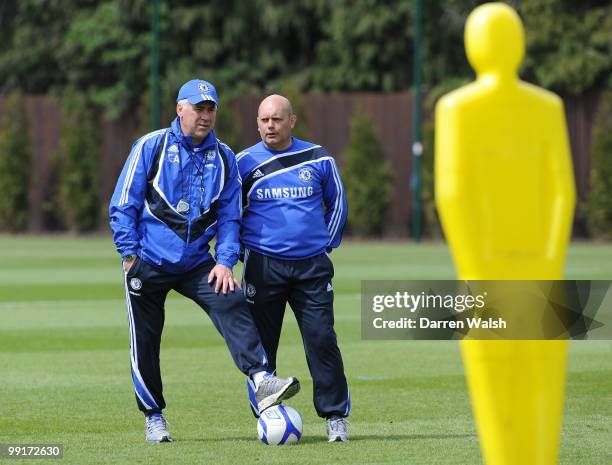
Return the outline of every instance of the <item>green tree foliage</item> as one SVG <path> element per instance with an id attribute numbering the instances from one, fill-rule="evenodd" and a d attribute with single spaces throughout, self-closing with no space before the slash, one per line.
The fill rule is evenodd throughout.
<path id="1" fill-rule="evenodd" d="M 607 92 L 601 99 L 594 129 L 592 155 L 591 182 L 591 189 L 587 213 L 589 229 L 593 236 L 600 239 L 612 240 L 612 120 L 612 92 Z"/>
<path id="2" fill-rule="evenodd" d="M 411 22 L 410 2 L 379 2 L 375 0 L 344 0 L 329 3 L 329 9 L 325 13 L 322 24 L 324 37 L 317 47 L 317 63 L 312 72 L 313 87 L 326 91 L 335 90 L 392 90 L 409 87 L 410 83 Z"/>
<path id="3" fill-rule="evenodd" d="M 3 0 L 0 4 L 1 24 L 0 39 L 0 91 L 20 90 L 24 93 L 45 93 L 66 84 L 65 69 L 57 58 L 57 52 L 65 42 L 65 32 L 69 25 L 74 11 L 84 6 L 86 2 L 73 0 L 50 0 L 43 2 L 39 0 Z"/>
<path id="4" fill-rule="evenodd" d="M 231 99 L 220 97 L 220 105 L 217 114 L 215 129 L 216 136 L 231 148 L 236 154 L 241 148 L 242 129 L 240 121 Z"/>
<path id="5" fill-rule="evenodd" d="M 385 160 L 382 145 L 373 125 L 372 119 L 360 108 L 356 108 L 351 118 L 351 133 L 349 142 L 343 153 L 344 164 L 343 175 L 349 208 L 348 225 L 348 232 L 360 236 L 373 236 L 380 235 L 383 231 L 391 199 L 391 184 L 392 178 L 390 169 Z"/>
<path id="6" fill-rule="evenodd" d="M 414 38 L 413 3 L 403 0 L 296 0 L 289 2 L 278 0 L 210 0 L 206 2 L 160 0 L 160 55 L 163 113 L 171 113 L 177 89 L 183 82 L 196 76 L 213 81 L 222 96 L 232 97 L 249 92 L 270 92 L 289 79 L 302 91 L 392 91 L 409 89 L 412 83 L 412 58 Z M 151 54 L 151 2 L 146 0 L 5 0 L 0 6 L 0 91 L 20 90 L 29 93 L 61 92 L 64 87 L 71 86 L 84 92 L 112 118 L 138 104 L 149 87 Z M 528 80 L 561 93 L 575 93 L 611 87 L 612 13 L 608 2 L 601 0 L 575 2 L 568 0 L 526 0 L 507 2 L 518 8 L 526 26 L 528 50 L 522 73 Z M 428 86 L 437 85 L 449 76 L 471 76 L 463 48 L 463 27 L 468 14 L 483 0 L 433 0 L 423 2 L 423 76 Z"/>
<path id="7" fill-rule="evenodd" d="M 90 99 L 103 107 L 109 117 L 116 117 L 137 101 L 139 95 L 148 88 L 149 50 L 149 33 L 148 2 L 144 0 L 129 1 L 123 0 L 96 2 L 89 0 L 20 0 L 10 12 L 13 16 L 7 39 L 0 44 L 0 89 L 18 89 L 28 93 L 55 93 L 60 95 L 67 86 L 78 88 L 86 93 Z"/>
<path id="8" fill-rule="evenodd" d="M 212 81 L 218 89 L 222 102 L 218 129 L 221 138 L 232 144 L 238 130 L 229 111 L 232 99 L 245 93 L 294 92 L 282 89 L 288 82 L 295 92 L 290 96 L 300 119 L 296 134 L 301 137 L 307 112 L 300 107 L 300 92 L 389 91 L 408 90 L 412 84 L 412 58 L 414 43 L 414 3 L 406 0 L 209 0 L 201 3 L 190 0 L 160 0 L 160 62 L 162 115 L 173 115 L 177 89 L 186 80 L 198 77 Z M 145 0 L 5 0 L 0 3 L 0 93 L 15 92 L 63 95 L 65 88 L 76 88 L 113 119 L 128 111 L 135 111 L 148 127 L 151 51 L 151 1 Z M 527 51 L 520 75 L 526 80 L 565 95 L 612 90 L 612 9 L 609 0 L 507 0 L 520 14 L 525 24 Z M 451 80 L 473 76 L 464 53 L 463 32 L 466 16 L 484 0 L 430 0 L 423 2 L 423 79 L 429 89 L 446 86 Z M 426 155 L 424 180 L 430 183 L 431 162 Z M 433 226 L 435 209 L 426 209 L 426 220 Z"/>
<path id="9" fill-rule="evenodd" d="M 606 1 L 532 0 L 523 0 L 520 9 L 525 24 L 526 32 L 527 51 L 522 74 L 529 80 L 554 91 L 567 94 L 579 94 L 593 89 L 612 88 L 612 6 Z"/>
<path id="10" fill-rule="evenodd" d="M 9 96 L 5 103 L 1 122 L 3 130 L 0 134 L 0 230 L 12 232 L 18 232 L 26 229 L 28 217 L 28 193 L 30 181 L 31 161 L 31 148 L 29 143 L 27 114 L 24 100 L 18 92 Z"/>
<path id="11" fill-rule="evenodd" d="M 148 90 L 148 70 L 150 66 L 150 38 L 147 2 L 112 1 L 114 2 L 88 2 L 91 6 L 76 11 L 70 24 L 65 33 L 62 46 L 54 53 L 60 63 L 71 63 L 65 69 L 65 77 L 68 85 L 85 92 L 90 101 L 105 108 L 107 117 L 113 118 L 118 117 L 137 101 L 139 96 Z M 141 9 L 135 8 L 134 4 L 141 4 Z"/>
<path id="12" fill-rule="evenodd" d="M 311 69 L 311 89 L 326 91 L 351 91 L 360 90 L 393 91 L 409 89 L 412 84 L 412 60 L 414 48 L 414 3 L 400 0 L 382 2 L 374 0 L 342 0 L 333 2 L 326 2 L 327 8 L 320 8 L 322 37 L 317 46 L 317 53 Z M 463 28 L 468 15 L 478 5 L 485 2 L 474 0 L 438 0 L 423 2 L 422 64 L 424 81 L 430 85 L 437 85 L 449 76 L 458 75 L 466 76 L 471 74 L 463 46 Z"/>
<path id="13" fill-rule="evenodd" d="M 314 60 L 313 43 L 317 43 L 319 34 L 317 2 L 312 0 L 300 0 L 296 2 L 287 2 L 263 0 L 242 1 L 238 0 L 213 0 L 194 6 L 192 1 L 175 1 L 167 19 L 171 33 L 163 37 L 172 41 L 171 52 L 172 60 L 162 63 L 164 78 L 162 84 L 165 101 L 176 93 L 176 89 L 186 80 L 198 76 L 214 83 L 221 95 L 232 96 L 250 92 L 265 92 L 278 87 L 278 83 L 288 76 L 305 72 Z"/>
<path id="14" fill-rule="evenodd" d="M 7 47 L 10 40 L 14 33 L 15 26 L 14 21 L 17 11 L 17 0 L 5 0 L 0 3 L 0 51 Z"/>
<path id="15" fill-rule="evenodd" d="M 471 0 L 439 0 L 435 1 L 423 1 L 423 24 L 422 45 L 423 67 L 423 80 L 430 88 L 442 83 L 448 79 L 453 80 L 457 76 L 473 76 L 473 72 L 468 62 L 464 47 L 463 37 L 465 23 L 470 12 L 485 1 Z"/>
<path id="16" fill-rule="evenodd" d="M 60 148 L 60 152 L 57 158 L 59 171 L 59 200 L 66 224 L 72 232 L 83 232 L 95 230 L 100 216 L 100 206 L 98 196 L 99 146 L 98 135 L 95 117 L 95 107 L 80 93 L 71 90 L 64 95 L 62 102 L 62 122 Z"/>

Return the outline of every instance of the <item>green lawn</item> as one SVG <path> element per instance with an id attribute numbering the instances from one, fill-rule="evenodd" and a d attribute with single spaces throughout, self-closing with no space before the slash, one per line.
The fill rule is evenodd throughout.
<path id="1" fill-rule="evenodd" d="M 256 439 L 256 422 L 248 408 L 244 378 L 234 367 L 223 342 L 199 307 L 174 294 L 169 297 L 161 357 L 168 407 L 166 411 L 175 443 L 149 446 L 144 440 L 143 417 L 136 409 L 129 369 L 129 346 L 122 275 L 110 238 L 26 237 L 0 236 L 0 443 L 60 443 L 66 446 L 62 463 L 87 464 L 107 463 L 212 464 L 401 464 L 479 464 L 481 459 L 456 341 L 361 341 L 360 336 L 360 279 L 452 279 L 454 275 L 448 251 L 442 244 L 376 243 L 347 243 L 333 254 L 336 267 L 336 326 L 352 394 L 351 442 L 330 444 L 325 441 L 324 422 L 317 417 L 312 406 L 312 388 L 294 318 L 288 313 L 279 354 L 279 373 L 298 375 L 304 390 L 289 403 L 301 412 L 305 425 L 302 443 L 291 447 L 266 447 Z M 562 436 L 561 463 L 569 465 L 612 463 L 609 440 L 612 435 L 612 342 L 606 341 L 571 342 L 565 418 Z M 576 279 L 612 279 L 612 245 L 573 244 L 569 252 L 566 277 Z"/>

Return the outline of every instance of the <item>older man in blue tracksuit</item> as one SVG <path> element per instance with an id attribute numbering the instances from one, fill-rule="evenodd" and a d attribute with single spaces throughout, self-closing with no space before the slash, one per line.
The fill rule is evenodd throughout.
<path id="1" fill-rule="evenodd" d="M 172 289 L 193 300 L 205 310 L 224 339 L 238 368 L 249 377 L 249 395 L 257 413 L 299 392 L 299 383 L 294 377 L 282 379 L 272 375 L 257 331 L 241 290 L 235 282 L 231 271 L 238 258 L 241 185 L 233 152 L 214 135 L 217 107 L 217 92 L 211 83 L 201 80 L 191 80 L 181 87 L 177 100 L 177 117 L 168 128 L 149 133 L 135 142 L 119 178 L 109 207 L 111 227 L 116 247 L 123 260 L 130 337 L 131 367 L 138 408 L 145 414 L 146 439 L 151 442 L 169 442 L 171 438 L 162 411 L 166 405 L 163 395 L 159 359 L 160 344 L 164 321 L 164 305 L 167 294 Z M 215 260 L 209 251 L 209 241 L 216 235 Z"/>
<path id="2" fill-rule="evenodd" d="M 314 403 L 319 416 L 326 418 L 329 442 L 346 441 L 348 437 L 346 418 L 350 410 L 350 396 L 334 328 L 332 279 L 334 270 L 327 253 L 340 244 L 343 229 L 347 216 L 347 203 L 340 176 L 333 157 L 321 146 L 297 139 L 290 136 L 297 119 L 289 101 L 282 96 L 272 95 L 262 101 L 259 108 L 257 122 L 262 141 L 237 155 L 238 166 L 243 182 L 243 211 L 241 239 L 244 247 L 245 259 L 244 287 L 248 302 L 259 331 L 272 368 L 276 368 L 276 356 L 286 304 L 290 304 L 301 331 L 308 364 L 314 383 Z"/>

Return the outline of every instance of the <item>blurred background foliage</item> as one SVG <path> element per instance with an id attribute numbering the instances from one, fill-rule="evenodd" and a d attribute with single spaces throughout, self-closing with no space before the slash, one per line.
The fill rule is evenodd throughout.
<path id="1" fill-rule="evenodd" d="M 4 129 L 0 134 L 0 193 L 0 230 L 16 233 L 26 230 L 28 221 L 28 188 L 31 178 L 30 166 L 31 160 L 31 150 L 29 139 L 23 135 L 28 133 L 28 123 L 24 97 L 18 92 L 14 92 L 8 98 L 3 111 L 0 123 Z"/>
<path id="2" fill-rule="evenodd" d="M 343 173 L 343 180 L 350 212 L 346 227 L 349 234 L 362 237 L 379 237 L 383 233 L 392 196 L 391 183 L 393 178 L 390 166 L 384 157 L 383 145 L 377 134 L 370 116 L 358 106 L 352 113 L 350 123 L 350 139 L 343 152 L 343 158 L 345 162 Z"/>
<path id="3" fill-rule="evenodd" d="M 592 152 L 591 179 L 591 189 L 585 210 L 587 217 L 589 233 L 594 238 L 605 240 L 612 240 L 612 92 L 607 92 L 603 95 L 594 127 L 594 136 Z"/>
<path id="4" fill-rule="evenodd" d="M 309 113 L 304 96 L 309 93 L 378 92 L 410 91 L 413 82 L 414 2 L 410 0 L 207 0 L 159 0 L 161 115 L 173 115 L 177 88 L 194 75 L 212 81 L 222 96 L 217 129 L 229 146 L 239 148 L 244 125 L 232 107 L 240 96 L 281 92 L 290 98 L 300 119 L 295 136 L 309 139 L 307 119 L 318 116 Z M 13 96 L 4 110 L 0 147 L 0 184 L 11 197 L 0 205 L 0 229 L 20 231 L 27 227 L 28 170 L 24 167 L 32 161 L 31 148 L 18 142 L 29 129 L 26 120 L 17 115 L 23 104 L 20 95 L 54 95 L 62 105 L 64 117 L 59 150 L 53 160 L 45 210 L 54 217 L 46 223 L 79 232 L 95 229 L 100 219 L 99 179 L 95 167 L 99 154 L 95 121 L 101 117 L 116 122 L 130 112 L 140 121 L 137 136 L 149 130 L 151 105 L 151 0 L 1 0 L 0 5 L 0 95 Z M 607 0 L 518 0 L 506 2 L 519 11 L 525 25 L 527 49 L 520 73 L 522 78 L 566 97 L 609 93 L 602 101 L 594 128 L 594 153 L 591 157 L 590 198 L 579 207 L 579 216 L 586 216 L 591 236 L 609 239 L 612 210 L 610 198 L 610 92 L 612 88 L 612 4 Z M 463 47 L 463 28 L 468 14 L 484 0 L 423 0 L 422 70 L 425 94 L 423 130 L 424 153 L 422 193 L 425 235 L 438 238 L 441 234 L 433 197 L 433 111 L 438 97 L 474 78 Z M 355 190 L 355 184 L 376 185 L 377 176 L 390 176 L 389 168 L 381 162 L 385 141 L 378 138 L 372 121 L 354 115 L 342 168 L 353 206 L 348 230 L 360 235 L 379 235 L 387 213 L 389 192 L 378 192 L 381 201 L 374 212 L 358 205 L 372 193 Z M 358 176 L 359 168 L 367 163 L 371 166 Z"/>
<path id="5" fill-rule="evenodd" d="M 179 85 L 196 74 L 213 81 L 228 98 L 246 93 L 258 93 L 276 89 L 289 79 L 301 92 L 394 91 L 409 89 L 412 84 L 413 2 L 405 0 L 293 0 L 289 2 L 274 0 L 160 1 L 160 26 L 162 102 L 171 102 Z M 148 89 L 150 62 L 150 0 L 3 0 L 0 5 L 0 94 L 18 90 L 27 94 L 60 93 L 67 85 L 86 92 L 89 101 L 99 105 L 112 120 L 140 102 L 140 98 Z M 612 8 L 608 1 L 524 0 L 510 2 L 523 17 L 527 35 L 528 50 L 521 74 L 534 83 L 560 93 L 573 95 L 612 87 Z M 423 80 L 431 88 L 454 78 L 473 76 L 464 55 L 462 39 L 464 22 L 470 11 L 483 1 L 457 0 L 429 0 L 424 2 Z"/>

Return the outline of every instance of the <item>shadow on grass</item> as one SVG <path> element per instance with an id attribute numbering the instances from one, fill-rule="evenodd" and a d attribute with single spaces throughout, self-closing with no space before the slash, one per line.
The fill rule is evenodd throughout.
<path id="1" fill-rule="evenodd" d="M 370 434 L 372 435 L 351 435 L 350 441 L 375 440 L 390 441 L 413 440 L 424 440 L 435 439 L 439 440 L 448 439 L 458 439 L 472 437 L 476 437 L 476 434 L 472 433 L 466 433 L 462 434 L 414 434 L 392 435 L 386 435 L 382 434 L 378 435 Z"/>
<path id="2" fill-rule="evenodd" d="M 465 433 L 463 434 L 404 434 L 388 435 L 384 434 L 376 435 L 375 434 L 363 435 L 356 434 L 350 436 L 350 442 L 367 441 L 398 441 L 421 440 L 427 440 L 434 439 L 438 440 L 451 439 L 459 439 L 477 436 L 473 433 Z M 255 436 L 238 436 L 236 437 L 229 437 L 225 439 L 219 439 L 218 437 L 204 438 L 191 438 L 175 439 L 175 442 L 192 442 L 196 443 L 201 442 L 205 443 L 210 442 L 218 443 L 223 442 L 249 442 L 258 441 Z M 299 444 L 309 444 L 328 443 L 324 435 L 319 436 L 307 436 L 302 438 Z"/>

